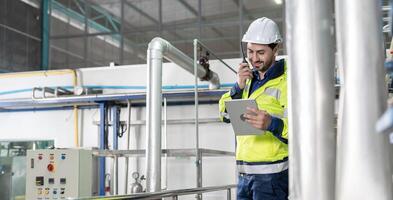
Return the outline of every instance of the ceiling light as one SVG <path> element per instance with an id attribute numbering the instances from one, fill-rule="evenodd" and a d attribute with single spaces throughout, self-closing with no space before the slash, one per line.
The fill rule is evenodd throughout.
<path id="1" fill-rule="evenodd" d="M 274 0 L 275 3 L 279 5 L 281 5 L 283 2 L 283 0 Z"/>

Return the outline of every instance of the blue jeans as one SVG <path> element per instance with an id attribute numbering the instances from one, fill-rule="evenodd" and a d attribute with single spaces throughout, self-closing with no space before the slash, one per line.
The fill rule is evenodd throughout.
<path id="1" fill-rule="evenodd" d="M 256 174 L 252 175 L 244 174 L 239 175 L 239 178 L 237 188 L 237 200 L 288 200 L 288 170 L 284 171 L 279 173 L 271 174 Z"/>

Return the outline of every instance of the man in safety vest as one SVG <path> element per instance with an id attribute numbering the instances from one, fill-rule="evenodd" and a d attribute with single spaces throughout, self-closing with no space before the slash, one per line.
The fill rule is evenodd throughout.
<path id="1" fill-rule="evenodd" d="M 258 200 L 283 200 L 288 198 L 288 132 L 287 109 L 287 94 L 286 65 L 284 59 L 276 61 L 275 59 L 280 43 L 282 43 L 282 38 L 279 32 L 277 24 L 270 19 L 263 17 L 252 22 L 243 37 L 242 42 L 247 43 L 247 57 L 252 65 L 252 70 L 247 63 L 239 63 L 237 74 L 237 81 L 234 87 L 227 93 L 222 96 L 219 103 L 221 118 L 224 122 L 230 122 L 226 113 L 225 102 L 232 99 L 255 99 L 258 109 L 248 108 L 245 112 L 244 116 L 249 124 L 256 128 L 262 130 L 260 134 L 254 135 L 236 136 L 236 158 L 238 175 L 237 198 L 239 200 L 251 199 Z"/>

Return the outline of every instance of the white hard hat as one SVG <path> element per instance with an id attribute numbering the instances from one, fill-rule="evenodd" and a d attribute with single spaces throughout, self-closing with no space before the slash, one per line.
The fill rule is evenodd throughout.
<path id="1" fill-rule="evenodd" d="M 257 19 L 251 23 L 247 31 L 244 35 L 242 39 L 242 42 L 247 42 L 261 44 L 281 43 L 282 42 L 282 38 L 279 31 L 277 24 L 272 20 L 268 18 L 264 17 Z"/>

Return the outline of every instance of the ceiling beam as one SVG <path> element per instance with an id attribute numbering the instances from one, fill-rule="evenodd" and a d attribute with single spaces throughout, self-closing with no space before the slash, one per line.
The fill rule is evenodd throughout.
<path id="1" fill-rule="evenodd" d="M 209 18 L 204 22 L 201 23 L 202 27 L 225 27 L 236 26 L 241 22 L 237 19 L 224 22 L 216 19 L 216 17 Z M 178 21 L 178 24 L 166 23 L 162 25 L 162 31 L 167 31 L 175 29 L 186 29 L 196 27 L 195 19 L 189 19 L 182 21 Z M 99 33 L 77 34 L 66 34 L 52 35 L 50 39 L 62 39 L 75 38 L 87 36 L 88 37 L 102 35 L 107 35 L 120 34 L 120 32 L 97 32 Z M 126 34 L 138 34 L 149 31 L 154 31 L 157 29 L 156 25 L 150 25 L 142 27 L 134 27 L 132 31 L 125 31 L 122 33 Z M 282 18 L 269 17 L 274 21 L 280 24 L 283 22 Z M 244 20 L 243 23 L 248 24 L 252 22 L 252 20 Z M 226 15 L 229 17 L 234 15 L 230 14 Z"/>
<path id="2" fill-rule="evenodd" d="M 136 11 L 143 16 L 150 20 L 154 23 L 160 27 L 162 27 L 162 25 L 159 20 L 158 20 L 154 18 L 150 15 L 136 6 L 131 3 L 127 1 L 125 1 L 126 5 L 130 7 Z M 175 32 L 173 31 L 170 32 L 178 38 L 182 38 L 182 36 L 181 36 Z"/>
<path id="3" fill-rule="evenodd" d="M 191 12 L 194 16 L 198 16 L 198 11 L 195 9 L 189 4 L 183 0 L 178 0 L 179 2 L 180 3 Z"/>
<path id="4" fill-rule="evenodd" d="M 200 13 L 184 0 L 179 0 L 179 2 L 191 12 L 195 17 L 199 17 L 199 14 L 202 14 Z M 220 30 L 215 27 L 211 27 L 211 28 L 217 35 L 221 37 L 225 35 L 220 31 Z M 200 22 L 201 24 L 204 20 L 205 22 L 205 17 L 201 17 L 201 22 Z"/>
<path id="5" fill-rule="evenodd" d="M 244 6 L 244 4 L 242 5 L 239 4 L 239 0 L 233 0 L 233 1 L 236 5 L 238 7 L 242 6 L 240 7 L 242 7 L 244 16 L 246 16 L 249 20 L 253 20 L 254 18 Z"/>
<path id="6" fill-rule="evenodd" d="M 127 1 L 125 1 L 125 4 L 133 9 L 143 16 L 150 20 L 156 24 L 159 24 L 159 21 L 151 16 L 152 15 L 147 14 L 147 13 L 136 6 Z"/>

